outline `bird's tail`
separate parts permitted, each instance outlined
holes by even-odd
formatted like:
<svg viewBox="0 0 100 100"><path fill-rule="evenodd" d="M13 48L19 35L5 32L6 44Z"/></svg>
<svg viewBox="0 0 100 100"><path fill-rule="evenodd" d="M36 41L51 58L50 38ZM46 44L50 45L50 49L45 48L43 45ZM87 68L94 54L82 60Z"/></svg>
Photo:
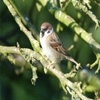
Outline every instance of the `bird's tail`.
<svg viewBox="0 0 100 100"><path fill-rule="evenodd" d="M79 64L69 55L65 55L65 58L70 61L77 65Z"/></svg>

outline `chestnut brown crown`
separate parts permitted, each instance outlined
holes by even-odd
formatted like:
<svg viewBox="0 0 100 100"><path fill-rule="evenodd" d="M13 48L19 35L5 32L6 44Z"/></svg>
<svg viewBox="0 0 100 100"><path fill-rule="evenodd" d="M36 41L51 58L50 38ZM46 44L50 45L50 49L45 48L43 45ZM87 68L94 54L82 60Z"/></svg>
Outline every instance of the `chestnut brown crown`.
<svg viewBox="0 0 100 100"><path fill-rule="evenodd" d="M48 36L51 32L52 34L53 29L52 25L50 23L46 22L44 22L41 26L41 32L40 30L41 34L41 38L42 36L43 38L44 34L48 34Z"/></svg>

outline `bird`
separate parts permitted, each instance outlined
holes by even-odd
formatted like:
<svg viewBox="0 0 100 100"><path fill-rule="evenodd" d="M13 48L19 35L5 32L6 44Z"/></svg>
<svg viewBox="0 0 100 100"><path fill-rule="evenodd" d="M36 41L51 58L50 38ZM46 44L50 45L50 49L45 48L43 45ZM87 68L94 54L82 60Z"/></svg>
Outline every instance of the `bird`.
<svg viewBox="0 0 100 100"><path fill-rule="evenodd" d="M42 24L40 28L40 43L43 50L44 56L45 54L47 58L53 63L58 63L64 59L66 59L72 62L77 65L78 65L80 64L76 62L68 53L62 43L60 39L54 30L51 24L47 22L46 22L42 23Z"/></svg>

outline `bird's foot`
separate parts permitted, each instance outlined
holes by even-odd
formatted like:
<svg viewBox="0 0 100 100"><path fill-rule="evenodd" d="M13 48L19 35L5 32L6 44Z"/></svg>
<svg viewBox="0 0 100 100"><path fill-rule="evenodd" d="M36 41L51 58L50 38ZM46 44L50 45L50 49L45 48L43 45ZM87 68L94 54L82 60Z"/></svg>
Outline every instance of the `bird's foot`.
<svg viewBox="0 0 100 100"><path fill-rule="evenodd" d="M50 62L47 67L50 68L54 68L55 63L54 62Z"/></svg>

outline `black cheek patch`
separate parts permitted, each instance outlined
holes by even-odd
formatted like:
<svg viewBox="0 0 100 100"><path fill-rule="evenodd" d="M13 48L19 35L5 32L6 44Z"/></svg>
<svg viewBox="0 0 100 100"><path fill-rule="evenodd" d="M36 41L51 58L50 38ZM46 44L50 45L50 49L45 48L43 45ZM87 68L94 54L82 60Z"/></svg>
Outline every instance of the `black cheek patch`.
<svg viewBox="0 0 100 100"><path fill-rule="evenodd" d="M44 34L44 31L42 29L41 31L41 35L43 38Z"/></svg>

